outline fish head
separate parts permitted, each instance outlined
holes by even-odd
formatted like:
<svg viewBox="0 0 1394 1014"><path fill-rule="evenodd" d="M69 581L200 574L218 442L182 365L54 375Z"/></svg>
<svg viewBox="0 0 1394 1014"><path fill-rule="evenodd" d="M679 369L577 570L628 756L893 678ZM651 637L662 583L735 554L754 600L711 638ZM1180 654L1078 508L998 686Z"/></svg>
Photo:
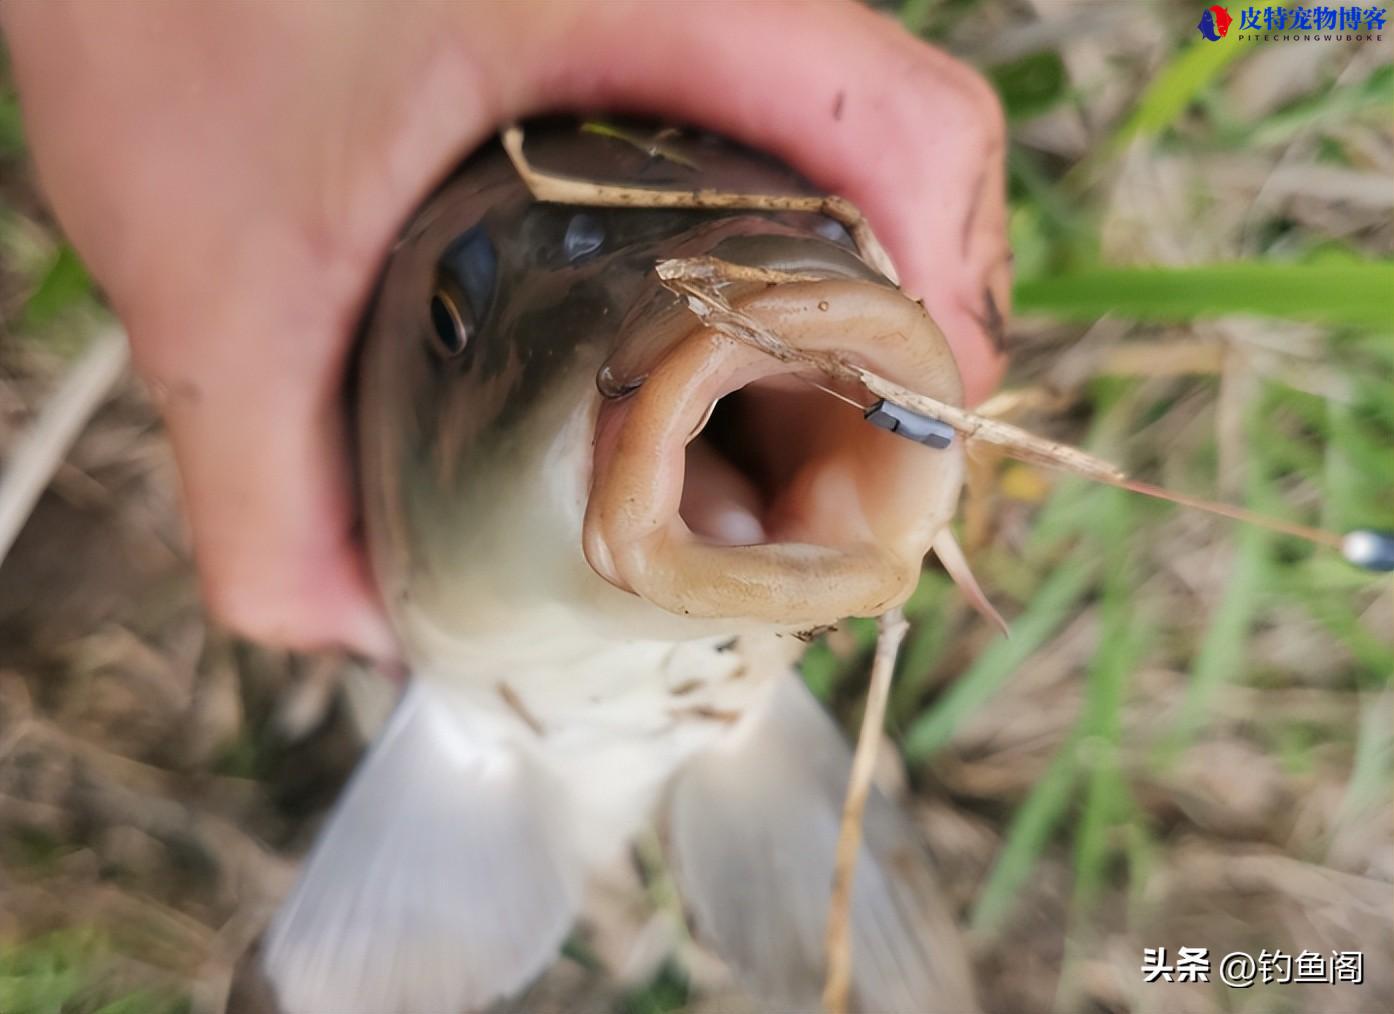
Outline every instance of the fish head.
<svg viewBox="0 0 1394 1014"><path fill-rule="evenodd" d="M583 650L597 640L686 639L766 630L795 631L881 612L903 601L915 587L924 553L953 514L964 471L960 440L937 452L873 427L856 405L875 398L802 363L782 361L709 327L661 284L654 265L668 258L711 256L736 264L798 273L800 282L737 282L723 292L735 308L797 349L833 354L941 401L960 405L963 392L950 348L923 308L865 263L840 224L817 214L592 207L536 201L497 145L476 154L426 204L396 243L366 322L356 375L360 480L366 535L379 585L409 658L509 649L547 655ZM528 132L528 156L538 168L579 178L651 187L763 193L811 192L799 177L766 157L710 137L668 139L661 154L621 138L584 133L573 126Z"/></svg>

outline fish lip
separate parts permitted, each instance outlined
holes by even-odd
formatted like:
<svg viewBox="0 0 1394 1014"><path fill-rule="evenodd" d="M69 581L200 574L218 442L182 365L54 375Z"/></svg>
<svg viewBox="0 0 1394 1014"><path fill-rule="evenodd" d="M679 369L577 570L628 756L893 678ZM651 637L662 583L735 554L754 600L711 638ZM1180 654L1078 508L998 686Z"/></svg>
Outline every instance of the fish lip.
<svg viewBox="0 0 1394 1014"><path fill-rule="evenodd" d="M645 383L627 399L603 406L597 422L592 484L583 531L583 550L592 568L610 583L677 614L705 617L751 618L791 626L833 622L847 615L874 615L909 595L928 545L952 514L962 476L962 452L958 444L930 459L930 452L867 426L853 438L925 488L919 505L895 475L874 477L855 462L836 461L861 516L849 520L844 534L839 518L818 519L824 541L776 541L744 546L711 545L693 534L679 513L687 443L714 401L758 381L786 374L815 374L805 363L785 363L699 323L651 370ZM841 355L942 400L961 404L962 390L952 353L922 306L889 286L862 280L832 278L771 286L734 303L797 348ZM895 517L879 518L880 506L868 486L888 487Z"/></svg>

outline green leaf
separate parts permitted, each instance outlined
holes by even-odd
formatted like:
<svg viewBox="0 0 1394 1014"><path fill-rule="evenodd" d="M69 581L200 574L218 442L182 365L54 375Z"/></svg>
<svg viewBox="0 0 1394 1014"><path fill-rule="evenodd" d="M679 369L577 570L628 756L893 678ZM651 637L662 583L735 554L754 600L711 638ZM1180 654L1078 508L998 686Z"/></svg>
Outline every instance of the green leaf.
<svg viewBox="0 0 1394 1014"><path fill-rule="evenodd" d="M1052 278L1023 281L1015 289L1015 307L1019 313L1041 313L1074 320L1092 320L1109 313L1148 321L1182 321L1233 314L1246 314L1394 328L1394 263L1382 261L1350 265L1311 265L1256 263L1231 263L1189 268L1100 268Z"/></svg>

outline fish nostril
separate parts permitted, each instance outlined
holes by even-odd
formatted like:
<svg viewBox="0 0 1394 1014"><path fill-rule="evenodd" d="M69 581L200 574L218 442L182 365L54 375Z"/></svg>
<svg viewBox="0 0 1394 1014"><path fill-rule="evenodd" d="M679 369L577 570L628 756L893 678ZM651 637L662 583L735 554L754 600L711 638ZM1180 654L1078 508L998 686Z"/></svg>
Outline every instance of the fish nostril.
<svg viewBox="0 0 1394 1014"><path fill-rule="evenodd" d="M818 235L841 246L851 249L855 249L855 244L845 226L830 218L821 218L814 227Z"/></svg>
<svg viewBox="0 0 1394 1014"><path fill-rule="evenodd" d="M596 373L596 386L602 397L608 400L619 400L632 394L640 388L646 379L645 375L621 378L608 364L601 367Z"/></svg>
<svg viewBox="0 0 1394 1014"><path fill-rule="evenodd" d="M568 261L574 263L596 252L603 246L605 239L604 226L596 216L582 212L573 216L568 225L563 241L563 251Z"/></svg>

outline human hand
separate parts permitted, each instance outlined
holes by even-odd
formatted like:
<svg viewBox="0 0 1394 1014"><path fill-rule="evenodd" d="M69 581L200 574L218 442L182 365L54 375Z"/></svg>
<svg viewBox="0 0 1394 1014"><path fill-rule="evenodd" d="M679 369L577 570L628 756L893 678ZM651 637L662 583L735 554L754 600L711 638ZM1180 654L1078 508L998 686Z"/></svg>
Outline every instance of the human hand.
<svg viewBox="0 0 1394 1014"><path fill-rule="evenodd" d="M989 391L1002 367L996 334L1009 301L1001 113L990 87L970 69L911 38L882 16L856 4L574 4L541 2L284 4L14 0L1 11L40 180L70 238L128 329L137 367L152 384L173 439L208 605L230 625L259 639L303 648L339 643L384 658L396 651L357 538L342 385L355 326L396 231L434 184L503 122L547 111L607 110L696 124L771 152L864 211L900 269L905 290L922 299L955 350L971 403Z"/></svg>

